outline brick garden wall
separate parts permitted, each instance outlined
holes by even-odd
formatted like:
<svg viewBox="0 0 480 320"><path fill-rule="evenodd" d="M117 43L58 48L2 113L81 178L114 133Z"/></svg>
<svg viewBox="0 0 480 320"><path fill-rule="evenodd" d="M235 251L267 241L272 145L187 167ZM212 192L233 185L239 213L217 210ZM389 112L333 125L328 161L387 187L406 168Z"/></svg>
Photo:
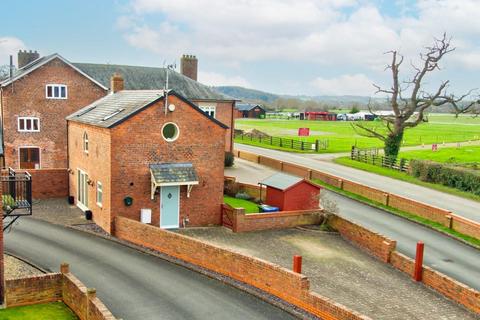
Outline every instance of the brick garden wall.
<svg viewBox="0 0 480 320"><path fill-rule="evenodd" d="M243 232L272 229L281 229L290 228L298 226L319 224L321 220L321 210L300 210L296 211L286 211L271 213L261 213L253 214L237 213L235 214L236 222L236 230L233 232Z"/></svg>
<svg viewBox="0 0 480 320"><path fill-rule="evenodd" d="M318 179L325 183L340 189L350 192L379 203L440 223L454 230L476 238L480 238L480 223L466 219L446 210L384 191L377 189L316 170L310 170L309 168L276 160L271 158L244 151L234 151L235 156L253 162L262 164L277 170L312 179Z"/></svg>
<svg viewBox="0 0 480 320"><path fill-rule="evenodd" d="M196 239L137 222L126 218L117 216L115 220L115 236L121 239L159 251L166 254L248 284L265 291L325 319L368 319L338 304L334 304L329 300L310 292L308 278L303 275L295 273L272 263L211 245Z"/></svg>
<svg viewBox="0 0 480 320"><path fill-rule="evenodd" d="M32 170L26 170L31 174L32 178L32 195L33 199L44 199L53 198L68 197L68 174L67 169L46 169Z"/></svg>
<svg viewBox="0 0 480 320"><path fill-rule="evenodd" d="M73 274L69 273L68 265L61 265L61 273L55 273L16 279L10 279L5 281L5 294L7 307L11 307L44 303L59 301L63 301L81 320L115 320L115 318L100 300L96 297L94 289L87 289Z"/></svg>

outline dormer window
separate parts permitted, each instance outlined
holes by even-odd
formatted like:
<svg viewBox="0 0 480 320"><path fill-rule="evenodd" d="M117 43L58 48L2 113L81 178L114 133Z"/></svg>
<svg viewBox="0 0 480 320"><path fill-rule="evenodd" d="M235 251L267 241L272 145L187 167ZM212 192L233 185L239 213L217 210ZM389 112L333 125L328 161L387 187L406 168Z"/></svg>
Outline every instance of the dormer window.
<svg viewBox="0 0 480 320"><path fill-rule="evenodd" d="M85 131L83 137L83 150L87 155L89 151L89 144L88 135Z"/></svg>
<svg viewBox="0 0 480 320"><path fill-rule="evenodd" d="M46 98L49 99L67 99L67 86L62 84L48 84L46 87Z"/></svg>
<svg viewBox="0 0 480 320"><path fill-rule="evenodd" d="M39 132L40 130L40 122L39 118L35 117L18 117L18 131L21 132Z"/></svg>

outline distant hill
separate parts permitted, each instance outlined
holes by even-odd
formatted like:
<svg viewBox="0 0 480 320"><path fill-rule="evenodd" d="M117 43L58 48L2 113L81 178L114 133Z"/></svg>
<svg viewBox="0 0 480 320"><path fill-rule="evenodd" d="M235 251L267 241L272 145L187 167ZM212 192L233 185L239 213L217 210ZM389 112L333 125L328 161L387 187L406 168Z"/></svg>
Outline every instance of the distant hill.
<svg viewBox="0 0 480 320"><path fill-rule="evenodd" d="M296 99L304 101L312 100L317 102L321 102L333 106L343 107L342 106L348 107L354 104L361 106L366 106L371 98L364 96L356 96L344 95L340 96L320 95L316 96L298 95L297 96L291 95L287 95L275 94L253 89L250 89L237 86L219 86L213 88L219 92L246 102L271 104L276 100L280 98L287 99ZM385 100L377 98L372 99L379 104L385 101Z"/></svg>
<svg viewBox="0 0 480 320"><path fill-rule="evenodd" d="M221 93L225 94L234 98L248 102L254 102L261 103L259 102L268 103L272 103L276 100L281 97L280 95L264 92L259 90L251 89L235 86L219 86L214 88L215 90Z"/></svg>

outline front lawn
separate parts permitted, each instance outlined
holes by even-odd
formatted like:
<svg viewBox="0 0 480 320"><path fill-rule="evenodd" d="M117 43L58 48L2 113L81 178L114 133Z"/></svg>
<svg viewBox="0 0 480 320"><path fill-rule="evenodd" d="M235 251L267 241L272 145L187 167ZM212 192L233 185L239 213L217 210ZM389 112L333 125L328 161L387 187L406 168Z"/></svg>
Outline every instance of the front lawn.
<svg viewBox="0 0 480 320"><path fill-rule="evenodd" d="M420 150L405 151L400 153L399 157L409 159L416 159L429 160L437 162L458 164L461 165L462 163L469 164L480 163L480 146L465 146L457 148L440 148L435 152L430 149Z"/></svg>
<svg viewBox="0 0 480 320"><path fill-rule="evenodd" d="M32 305L28 306L23 306L4 309L0 311L0 320L59 320L77 320L78 318L64 303L60 302L52 302L54 303Z"/></svg>
<svg viewBox="0 0 480 320"><path fill-rule="evenodd" d="M240 199L224 195L224 202L232 207L237 208L243 208L245 209L245 213L258 213L259 211L258 205L254 202L248 200Z"/></svg>

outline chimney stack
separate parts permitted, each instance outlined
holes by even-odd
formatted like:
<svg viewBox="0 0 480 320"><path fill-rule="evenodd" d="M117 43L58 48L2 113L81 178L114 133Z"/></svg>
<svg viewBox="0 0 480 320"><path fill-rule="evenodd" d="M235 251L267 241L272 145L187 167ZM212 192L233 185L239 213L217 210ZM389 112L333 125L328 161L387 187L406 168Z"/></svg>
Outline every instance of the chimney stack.
<svg viewBox="0 0 480 320"><path fill-rule="evenodd" d="M40 57L39 53L36 51L33 52L31 49L30 51L24 50L19 50L18 55L18 69L19 69L37 59Z"/></svg>
<svg viewBox="0 0 480 320"><path fill-rule="evenodd" d="M185 55L185 54L181 57L180 68L181 74L182 74L196 81L197 81L198 63L196 56L192 55Z"/></svg>
<svg viewBox="0 0 480 320"><path fill-rule="evenodd" d="M112 93L115 93L119 91L124 90L124 80L121 74L117 73L114 73L111 78L111 80L110 89Z"/></svg>

